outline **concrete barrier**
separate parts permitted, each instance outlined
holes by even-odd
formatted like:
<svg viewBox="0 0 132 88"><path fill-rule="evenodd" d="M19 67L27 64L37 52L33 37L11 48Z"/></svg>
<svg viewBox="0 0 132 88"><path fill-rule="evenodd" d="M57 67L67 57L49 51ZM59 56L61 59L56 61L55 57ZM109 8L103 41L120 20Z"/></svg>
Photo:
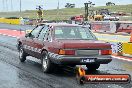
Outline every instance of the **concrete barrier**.
<svg viewBox="0 0 132 88"><path fill-rule="evenodd" d="M17 25L21 23L20 19L12 19L0 18L0 23L2 23L13 24Z"/></svg>
<svg viewBox="0 0 132 88"><path fill-rule="evenodd" d="M91 25L91 30L98 32L106 33L104 32L108 33L106 32L113 33L122 32L127 33L131 33L132 31L132 21L125 21L127 22L123 21L97 21L99 22L95 21L90 23Z"/></svg>
<svg viewBox="0 0 132 88"><path fill-rule="evenodd" d="M132 56L132 43L123 43L122 51L124 56Z"/></svg>

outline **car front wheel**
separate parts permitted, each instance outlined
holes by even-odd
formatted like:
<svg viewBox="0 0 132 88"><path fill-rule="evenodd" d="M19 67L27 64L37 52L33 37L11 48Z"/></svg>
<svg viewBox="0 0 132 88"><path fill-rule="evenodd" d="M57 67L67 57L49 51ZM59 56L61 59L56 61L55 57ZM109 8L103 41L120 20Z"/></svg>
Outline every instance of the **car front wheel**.
<svg viewBox="0 0 132 88"><path fill-rule="evenodd" d="M26 60L26 54L22 47L23 46L20 46L19 53L19 59L22 63L23 62Z"/></svg>
<svg viewBox="0 0 132 88"><path fill-rule="evenodd" d="M54 68L54 64L50 61L48 54L48 52L44 51L42 54L41 62L42 64L42 69L44 73L51 73L52 72Z"/></svg>
<svg viewBox="0 0 132 88"><path fill-rule="evenodd" d="M89 69L87 70L90 70L94 71L100 67L100 64L89 64L85 66Z"/></svg>

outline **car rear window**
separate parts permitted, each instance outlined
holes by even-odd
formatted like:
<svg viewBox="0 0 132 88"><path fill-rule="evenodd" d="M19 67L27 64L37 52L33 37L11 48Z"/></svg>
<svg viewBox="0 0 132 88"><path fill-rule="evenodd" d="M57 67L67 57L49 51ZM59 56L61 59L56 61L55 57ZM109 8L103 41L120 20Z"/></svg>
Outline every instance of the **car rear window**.
<svg viewBox="0 0 132 88"><path fill-rule="evenodd" d="M69 27L65 26L57 26L59 27L55 27L55 38L58 39L76 39L83 40L81 39L90 40L95 40L96 38L94 35L88 28L79 26L67 26Z"/></svg>

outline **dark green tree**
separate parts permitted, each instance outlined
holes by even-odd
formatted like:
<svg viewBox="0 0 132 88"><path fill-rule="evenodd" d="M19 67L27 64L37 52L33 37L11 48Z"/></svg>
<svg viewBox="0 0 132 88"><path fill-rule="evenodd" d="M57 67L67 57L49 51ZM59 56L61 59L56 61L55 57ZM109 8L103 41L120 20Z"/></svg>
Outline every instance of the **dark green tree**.
<svg viewBox="0 0 132 88"><path fill-rule="evenodd" d="M111 6L115 5L115 3L109 2L108 3L107 1L106 6Z"/></svg>

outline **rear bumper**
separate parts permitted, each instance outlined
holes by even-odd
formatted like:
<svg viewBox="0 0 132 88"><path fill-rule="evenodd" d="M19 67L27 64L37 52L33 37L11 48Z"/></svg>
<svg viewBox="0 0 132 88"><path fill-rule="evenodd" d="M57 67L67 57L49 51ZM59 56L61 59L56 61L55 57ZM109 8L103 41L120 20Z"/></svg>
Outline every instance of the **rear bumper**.
<svg viewBox="0 0 132 88"><path fill-rule="evenodd" d="M112 61L112 59L111 55L104 55L100 56L102 55L94 56L74 56L60 55L52 53L49 53L50 60L54 63L59 64L69 64L70 66L70 64L74 65L72 64L76 65L80 65L93 64L107 64ZM81 60L86 58L91 59L93 59L94 57L95 61L93 62L82 62Z"/></svg>

